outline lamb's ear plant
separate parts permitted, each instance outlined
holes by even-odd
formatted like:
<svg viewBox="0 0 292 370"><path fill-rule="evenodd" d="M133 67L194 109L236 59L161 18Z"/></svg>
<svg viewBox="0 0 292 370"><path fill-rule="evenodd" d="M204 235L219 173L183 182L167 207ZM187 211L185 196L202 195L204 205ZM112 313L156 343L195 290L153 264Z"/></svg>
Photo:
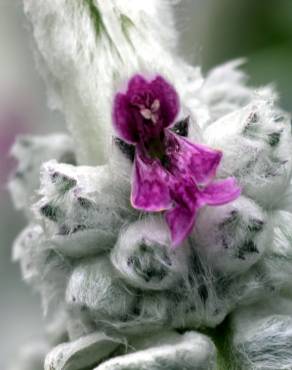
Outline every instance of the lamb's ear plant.
<svg viewBox="0 0 292 370"><path fill-rule="evenodd" d="M44 137L20 137L11 152L19 161L19 166L9 186L16 206L27 215L28 225L15 240L12 258L20 263L23 277L41 296L47 323L47 343L24 353L14 370L223 370L292 370L292 191L290 183L292 167L292 144L290 116L279 108L274 88L270 86L258 88L247 87L245 74L239 69L243 61L239 60L227 63L202 76L199 68L187 65L176 52L176 34L169 1L163 0L131 1L127 0L23 0L24 8L31 23L35 41L37 65L46 82L50 107L63 111L68 127L68 136L62 134Z"/></svg>

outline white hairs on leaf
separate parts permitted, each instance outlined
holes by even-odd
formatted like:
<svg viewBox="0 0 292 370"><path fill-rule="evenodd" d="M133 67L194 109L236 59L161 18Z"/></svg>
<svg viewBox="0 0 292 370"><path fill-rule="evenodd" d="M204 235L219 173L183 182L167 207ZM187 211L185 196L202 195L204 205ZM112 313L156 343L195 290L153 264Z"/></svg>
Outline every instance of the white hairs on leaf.
<svg viewBox="0 0 292 370"><path fill-rule="evenodd" d="M39 175L41 164L46 161L53 159L61 161L61 162L75 164L75 158L73 140L68 136L64 134L56 134L58 133L45 136L19 135L11 150L11 155L18 161L18 165L8 185L15 207L25 211L29 218L31 218L30 207L35 199L35 193L39 186Z"/></svg>
<svg viewBox="0 0 292 370"><path fill-rule="evenodd" d="M52 0L46 4L32 0L24 0L25 11L33 25L34 36L41 56L39 62L49 85L49 90L55 92L52 100L64 112L68 126L77 145L76 147L79 163L95 165L103 163L108 160L111 137L113 133L111 122L111 108L113 92L128 78L136 72L142 72L152 75L158 73L165 75L179 90L182 96L186 95L186 88L190 75L195 82L199 77L197 69L186 66L172 51L176 36L169 2L156 0L131 2L124 0L103 1L97 0L71 1L61 0Z"/></svg>
<svg viewBox="0 0 292 370"><path fill-rule="evenodd" d="M278 302L268 302L254 306L250 308L246 308L234 314L233 321L234 336L233 341L235 360L238 364L245 369L262 370L287 370L291 369L292 359L292 327L291 302L286 300L284 301L278 296ZM289 315L281 312L282 306L286 307L283 311L287 311L287 307L290 307Z"/></svg>
<svg viewBox="0 0 292 370"><path fill-rule="evenodd" d="M89 367L91 368L102 359L111 354L121 343L117 338L113 338L101 333L92 333L69 343L65 343L55 347L46 357L44 366L44 370L78 370Z"/></svg>
<svg viewBox="0 0 292 370"><path fill-rule="evenodd" d="M210 111L210 117L208 124L212 123L216 120L242 107L251 101L253 93L251 89L245 85L248 77L238 68L246 61L243 59L239 59L224 64L214 68L208 73L199 92L200 97L203 103L207 105Z"/></svg>
<svg viewBox="0 0 292 370"><path fill-rule="evenodd" d="M222 162L219 168L218 177L234 176L238 179L243 188L243 192L268 209L278 208L279 204L279 200L288 187L291 178L292 162L291 130L289 116L279 110L272 97L269 99L257 96L247 105L221 118L209 126L204 132L204 138L209 145L221 149L224 153Z"/></svg>
<svg viewBox="0 0 292 370"><path fill-rule="evenodd" d="M172 285L176 285L181 279L186 279L188 272L188 258L190 254L187 246L176 250L169 248L170 242L170 237L168 228L162 218L158 217L154 218L147 218L132 224L126 229L122 231L119 239L111 253L111 261L119 273L131 284L142 289L151 290L163 290L171 288Z"/></svg>
<svg viewBox="0 0 292 370"><path fill-rule="evenodd" d="M224 274L234 273L239 274L247 270L260 259L262 255L269 246L272 235L272 225L268 221L267 216L263 210L252 201L242 196L239 199L229 204L214 208L208 207L201 210L198 215L193 233L195 243L201 254L205 255L209 264L220 271Z"/></svg>
<svg viewBox="0 0 292 370"><path fill-rule="evenodd" d="M23 278L36 289L40 293L45 314L50 312L49 311L62 307L64 303L64 295L68 274L71 268L71 263L58 253L52 248L48 248L43 230L40 225L32 224L24 229L15 241L13 248L13 256L14 260L19 261L21 267Z"/></svg>
<svg viewBox="0 0 292 370"><path fill-rule="evenodd" d="M167 343L167 340L158 343L158 344L145 349L106 361L102 364L95 368L95 370L134 370L138 369L142 370L153 369L164 369L207 370L214 370L217 368L216 363L216 350L214 345L208 338L201 334L193 332L188 332L183 335L177 337L176 340L171 343Z"/></svg>
<svg viewBox="0 0 292 370"><path fill-rule="evenodd" d="M133 217L133 212L129 206L129 192L127 188L127 182L123 184L123 176L118 183L113 181L113 177L109 166L90 167L86 166L73 166L50 161L43 165L41 173L41 187L39 191L41 198L34 206L36 215L43 222L46 236L52 246L65 255L75 257L86 256L100 252L110 248L117 238L117 231L122 225Z"/></svg>

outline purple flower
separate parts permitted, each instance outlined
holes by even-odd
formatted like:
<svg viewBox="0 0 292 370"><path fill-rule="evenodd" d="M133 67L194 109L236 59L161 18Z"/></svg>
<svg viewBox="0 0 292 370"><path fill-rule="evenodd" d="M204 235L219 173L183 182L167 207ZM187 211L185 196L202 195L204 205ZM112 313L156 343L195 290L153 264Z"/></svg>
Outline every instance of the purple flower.
<svg viewBox="0 0 292 370"><path fill-rule="evenodd" d="M113 120L116 131L119 138L136 147L132 182L131 201L133 207L144 211L153 212L165 211L165 217L170 229L173 247L179 245L190 233L194 225L197 210L205 205L221 205L229 202L240 196L240 189L233 178L218 181L213 181L222 156L222 152L207 147L201 144L195 144L176 134L170 129L179 110L179 98L173 87L160 76L148 81L142 75L135 75L128 83L127 91L117 93L114 100L113 111Z"/></svg>

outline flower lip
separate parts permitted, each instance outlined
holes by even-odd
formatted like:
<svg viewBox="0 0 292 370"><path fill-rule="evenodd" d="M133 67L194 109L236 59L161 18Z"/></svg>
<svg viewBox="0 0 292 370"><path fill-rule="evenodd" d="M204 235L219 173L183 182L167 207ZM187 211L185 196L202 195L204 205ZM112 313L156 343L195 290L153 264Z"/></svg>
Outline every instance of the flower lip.
<svg viewBox="0 0 292 370"><path fill-rule="evenodd" d="M141 75L135 75L129 82L126 92L116 94L113 109L113 123L119 138L130 144L135 145L135 153L131 194L131 203L134 208L148 212L165 212L165 218L170 230L173 247L179 245L190 233L194 225L198 208L208 205L219 205L227 203L237 198L240 194L240 189L233 178L213 182L217 169L222 158L222 152L208 147L202 144L196 144L183 137L179 136L170 129L179 110L179 102L178 95L173 87L159 75L152 80L148 81Z"/></svg>

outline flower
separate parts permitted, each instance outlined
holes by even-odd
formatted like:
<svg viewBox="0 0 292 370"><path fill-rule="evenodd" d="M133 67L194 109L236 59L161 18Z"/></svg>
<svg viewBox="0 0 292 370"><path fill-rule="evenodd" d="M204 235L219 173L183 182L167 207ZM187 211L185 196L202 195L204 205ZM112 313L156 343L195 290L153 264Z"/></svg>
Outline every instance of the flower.
<svg viewBox="0 0 292 370"><path fill-rule="evenodd" d="M229 202L240 196L240 190L234 178L213 181L218 166L222 157L222 152L210 148L201 144L196 144L174 133L171 129L179 109L179 98L174 88L160 75L149 81L140 75L135 75L129 81L126 92L118 92L115 97L113 107L113 123L118 136L127 143L135 145L135 153L131 195L131 203L134 208L149 212L165 212L166 221L170 229L173 246L178 246L190 233L194 225L197 210L205 205L221 205Z"/></svg>

